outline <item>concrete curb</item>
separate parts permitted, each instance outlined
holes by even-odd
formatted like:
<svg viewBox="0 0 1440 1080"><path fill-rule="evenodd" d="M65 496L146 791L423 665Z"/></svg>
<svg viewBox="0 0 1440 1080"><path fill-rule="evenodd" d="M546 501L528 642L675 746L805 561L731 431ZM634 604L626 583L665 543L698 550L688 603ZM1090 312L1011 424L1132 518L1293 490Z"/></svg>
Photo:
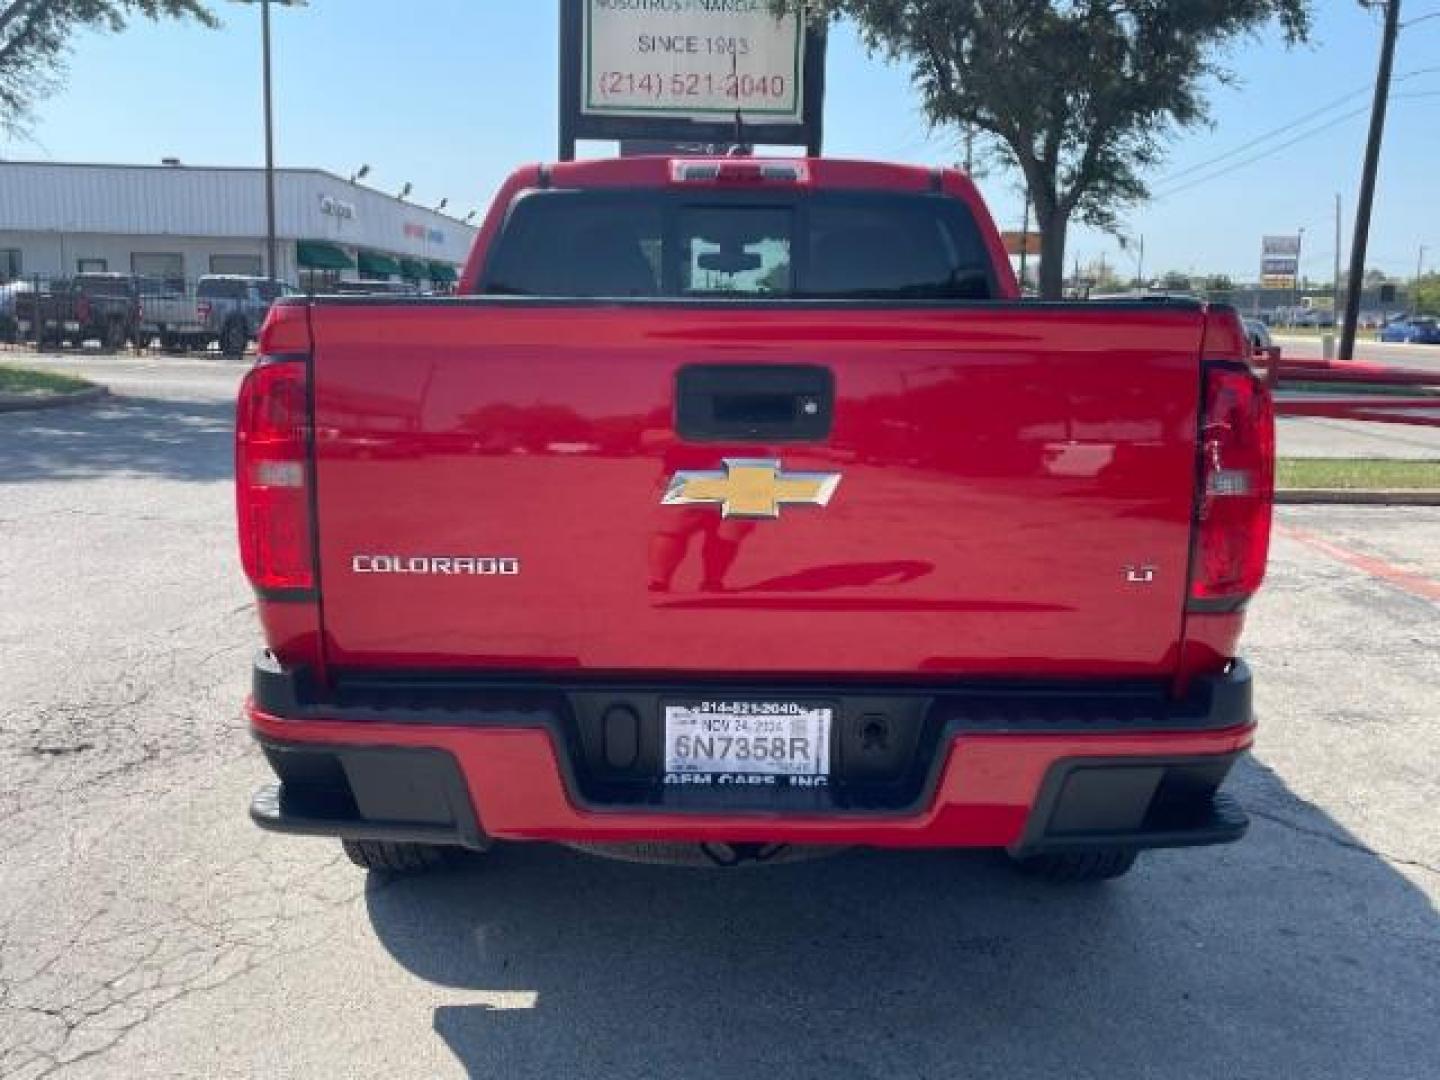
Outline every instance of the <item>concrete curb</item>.
<svg viewBox="0 0 1440 1080"><path fill-rule="evenodd" d="M1282 489L1276 491L1276 503L1283 504L1377 505L1386 506L1440 506L1440 490L1434 489Z"/></svg>
<svg viewBox="0 0 1440 1080"><path fill-rule="evenodd" d="M110 391L104 386L94 386L66 393L18 394L0 394L0 414L6 413L41 410L91 403L109 396Z"/></svg>

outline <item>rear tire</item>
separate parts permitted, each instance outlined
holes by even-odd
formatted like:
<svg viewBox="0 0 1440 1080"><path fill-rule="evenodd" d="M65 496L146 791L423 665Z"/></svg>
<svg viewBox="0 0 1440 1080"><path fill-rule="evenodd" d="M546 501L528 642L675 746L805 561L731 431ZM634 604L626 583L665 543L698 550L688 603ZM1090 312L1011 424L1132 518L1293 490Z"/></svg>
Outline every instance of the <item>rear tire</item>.
<svg viewBox="0 0 1440 1080"><path fill-rule="evenodd" d="M221 334L220 343L221 352L229 359L240 359L244 356L249 340L249 334L244 324L238 321L233 321L225 326Z"/></svg>
<svg viewBox="0 0 1440 1080"><path fill-rule="evenodd" d="M1132 869L1137 859L1137 852L1122 850L1098 850L1040 854L1030 856L1012 857L1013 864L1020 873L1055 884L1073 884L1111 880L1122 876Z"/></svg>
<svg viewBox="0 0 1440 1080"><path fill-rule="evenodd" d="M439 846L416 843L373 840L346 840L341 841L345 853L352 863L366 870L397 874L409 874L425 872L440 867L446 860L446 849Z"/></svg>
<svg viewBox="0 0 1440 1080"><path fill-rule="evenodd" d="M106 352L117 353L124 349L127 339L125 324L120 319L110 319L105 325L101 341L102 347Z"/></svg>

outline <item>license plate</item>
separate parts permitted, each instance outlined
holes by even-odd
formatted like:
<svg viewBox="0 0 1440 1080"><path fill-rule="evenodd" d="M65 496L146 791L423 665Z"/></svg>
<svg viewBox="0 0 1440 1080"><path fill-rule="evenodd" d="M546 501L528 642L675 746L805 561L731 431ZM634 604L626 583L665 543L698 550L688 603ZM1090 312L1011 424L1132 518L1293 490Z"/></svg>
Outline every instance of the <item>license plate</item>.
<svg viewBox="0 0 1440 1080"><path fill-rule="evenodd" d="M830 732L834 709L809 703L766 701L704 701L665 704L665 771L672 782L708 782L704 778L734 778L738 782L751 782L747 778L791 778L791 782L823 784L830 771ZM770 782L774 780L757 779L752 782Z"/></svg>

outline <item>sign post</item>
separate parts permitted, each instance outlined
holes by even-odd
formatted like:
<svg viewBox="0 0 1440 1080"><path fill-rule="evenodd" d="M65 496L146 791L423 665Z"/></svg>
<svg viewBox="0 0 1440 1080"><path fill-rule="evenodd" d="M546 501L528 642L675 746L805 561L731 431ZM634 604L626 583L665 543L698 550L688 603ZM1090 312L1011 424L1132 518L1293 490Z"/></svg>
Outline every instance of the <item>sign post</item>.
<svg viewBox="0 0 1440 1080"><path fill-rule="evenodd" d="M638 4L617 0L560 0L560 160L574 160L577 139L636 140L691 144L769 144L803 146L812 157L822 151L825 42L824 27L809 26L798 13L775 17L767 0L737 0L723 5L699 0L672 0L664 4Z"/></svg>

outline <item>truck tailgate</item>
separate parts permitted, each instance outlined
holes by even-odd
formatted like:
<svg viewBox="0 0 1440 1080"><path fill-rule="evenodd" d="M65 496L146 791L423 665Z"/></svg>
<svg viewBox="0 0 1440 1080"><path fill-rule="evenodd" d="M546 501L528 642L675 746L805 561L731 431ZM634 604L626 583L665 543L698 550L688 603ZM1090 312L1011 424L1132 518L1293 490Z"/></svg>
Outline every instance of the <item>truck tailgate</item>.
<svg viewBox="0 0 1440 1080"><path fill-rule="evenodd" d="M1177 665L1190 545L1203 312L1199 307L1005 304L952 307L827 305L553 304L488 300L386 303L321 300L311 309L320 581L328 662L339 668L573 670L778 675L1166 676ZM683 368L802 366L834 376L829 434L785 441L679 438L676 382ZM827 505L781 505L775 518L722 517L720 504L663 505L678 472L704 471L725 479L725 461L780 462L782 474L821 473L836 485Z"/></svg>

